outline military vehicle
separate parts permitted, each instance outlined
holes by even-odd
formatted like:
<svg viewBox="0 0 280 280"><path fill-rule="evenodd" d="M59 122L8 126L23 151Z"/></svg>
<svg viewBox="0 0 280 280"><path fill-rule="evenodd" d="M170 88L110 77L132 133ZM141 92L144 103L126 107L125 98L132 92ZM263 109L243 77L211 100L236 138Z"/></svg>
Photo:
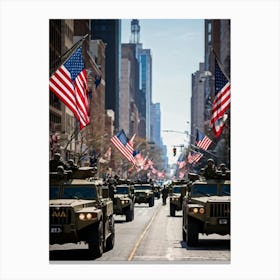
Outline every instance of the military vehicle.
<svg viewBox="0 0 280 280"><path fill-rule="evenodd" d="M92 175L92 167L81 167L72 176L66 173L60 174L56 172L50 173L50 186L49 215L50 244L54 244L77 243L83 241L87 243L90 256L95 257L100 257L103 253L104 249L109 250L114 247L115 234L113 212L113 202L108 198L102 198L101 187L102 181L90 176Z"/></svg>
<svg viewBox="0 0 280 280"><path fill-rule="evenodd" d="M169 192L170 212L170 216L174 217L176 213L176 211L178 211L182 210L182 206L183 198L186 194L187 186L188 181L185 181L182 180L178 181L172 181L171 185L169 187Z"/></svg>
<svg viewBox="0 0 280 280"><path fill-rule="evenodd" d="M141 204L142 203L148 203L150 208L154 206L154 192L150 183L144 183L138 182L134 184L135 203Z"/></svg>
<svg viewBox="0 0 280 280"><path fill-rule="evenodd" d="M103 196L105 197L109 197L112 199L113 203L114 214L117 215L125 215L126 217L126 221L128 222L133 220L134 218L134 201L135 203L134 189L130 181L124 180L118 180L113 184L109 184L105 186L103 186Z"/></svg>
<svg viewBox="0 0 280 280"><path fill-rule="evenodd" d="M187 193L183 201L183 228L182 230L183 240L186 241L188 246L197 246L199 239L199 233L208 235L213 233L221 235L225 235L230 234L230 215L231 207L230 184L230 180L220 179L221 178L211 179L205 179L200 177L189 183Z"/></svg>
<svg viewBox="0 0 280 280"><path fill-rule="evenodd" d="M160 192L160 186L156 184L153 184L152 188L154 193L154 196L158 198L159 200L160 198L160 194L161 190Z"/></svg>

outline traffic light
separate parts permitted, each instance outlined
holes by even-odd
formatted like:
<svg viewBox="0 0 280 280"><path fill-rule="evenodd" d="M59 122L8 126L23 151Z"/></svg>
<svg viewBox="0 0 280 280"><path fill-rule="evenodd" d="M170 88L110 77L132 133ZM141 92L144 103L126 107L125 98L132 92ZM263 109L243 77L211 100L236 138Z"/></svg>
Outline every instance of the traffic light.
<svg viewBox="0 0 280 280"><path fill-rule="evenodd" d="M173 151L173 156L176 156L176 148L174 146Z"/></svg>

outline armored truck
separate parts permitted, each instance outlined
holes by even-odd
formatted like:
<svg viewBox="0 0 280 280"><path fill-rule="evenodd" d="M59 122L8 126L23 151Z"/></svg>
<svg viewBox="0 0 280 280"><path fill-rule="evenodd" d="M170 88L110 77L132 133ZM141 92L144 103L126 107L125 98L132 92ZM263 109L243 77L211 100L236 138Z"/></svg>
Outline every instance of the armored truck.
<svg viewBox="0 0 280 280"><path fill-rule="evenodd" d="M101 187L102 181L92 177L86 177L91 175L91 167L81 168L71 175L66 174L50 173L49 226L50 233L49 238L50 244L54 244L77 243L83 241L88 244L89 255L95 258L101 256L104 250L110 250L114 247L115 235L113 212L113 202L108 198L102 198Z"/></svg>
<svg viewBox="0 0 280 280"><path fill-rule="evenodd" d="M207 180L200 177L199 179L192 182L188 185L187 195L185 197L183 201L183 222L182 235L183 239L187 244L189 246L197 246L199 239L199 233L208 235L213 233L221 235L225 235L230 234L230 217L231 205L230 184L230 180L218 179L209 179Z"/></svg>
<svg viewBox="0 0 280 280"><path fill-rule="evenodd" d="M170 212L170 216L174 217L176 215L176 211L178 211L182 210L182 206L183 198L186 194L187 184L189 182L185 181L180 181L182 180L178 181L172 181L171 185L169 187L169 196Z"/></svg>
<svg viewBox="0 0 280 280"><path fill-rule="evenodd" d="M127 181L120 181L120 180L114 185L103 186L103 192L105 197L109 197L112 199L113 203L114 214L117 215L125 215L126 217L126 221L129 222L133 220L134 218L134 205L135 199L133 186Z"/></svg>
<svg viewBox="0 0 280 280"><path fill-rule="evenodd" d="M151 185L148 183L135 183L134 185L135 203L141 204L142 203L148 203L150 208L154 206L154 192Z"/></svg>

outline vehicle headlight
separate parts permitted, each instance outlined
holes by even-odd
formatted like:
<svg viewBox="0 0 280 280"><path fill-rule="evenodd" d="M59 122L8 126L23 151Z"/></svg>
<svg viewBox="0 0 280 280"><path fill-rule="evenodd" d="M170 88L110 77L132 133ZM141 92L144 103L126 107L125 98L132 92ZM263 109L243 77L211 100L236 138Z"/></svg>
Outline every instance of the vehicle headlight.
<svg viewBox="0 0 280 280"><path fill-rule="evenodd" d="M79 219L81 220L85 220L86 217L84 213L80 213L82 214L79 214Z"/></svg>
<svg viewBox="0 0 280 280"><path fill-rule="evenodd" d="M204 208L200 208L199 211L200 214L204 214L205 213L205 209Z"/></svg>
<svg viewBox="0 0 280 280"><path fill-rule="evenodd" d="M88 220L92 219L92 214L91 213L87 213L86 217Z"/></svg>
<svg viewBox="0 0 280 280"><path fill-rule="evenodd" d="M122 200L122 204L126 204L130 201L127 200Z"/></svg>
<svg viewBox="0 0 280 280"><path fill-rule="evenodd" d="M80 213L79 215L79 219L85 221L85 220L89 220L93 219L97 217L97 213Z"/></svg>
<svg viewBox="0 0 280 280"><path fill-rule="evenodd" d="M198 208L193 208L193 213L198 213Z"/></svg>

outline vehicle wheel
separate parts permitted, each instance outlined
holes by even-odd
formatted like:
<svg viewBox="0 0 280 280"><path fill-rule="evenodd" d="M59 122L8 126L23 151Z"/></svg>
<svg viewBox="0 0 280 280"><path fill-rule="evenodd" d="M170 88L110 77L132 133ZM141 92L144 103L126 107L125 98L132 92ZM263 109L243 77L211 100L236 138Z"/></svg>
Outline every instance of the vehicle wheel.
<svg viewBox="0 0 280 280"><path fill-rule="evenodd" d="M90 233L89 239L88 240L88 244L89 248L88 248L90 256L97 257L98 257L102 256L104 248L103 231L103 222L101 221L95 225Z"/></svg>
<svg viewBox="0 0 280 280"><path fill-rule="evenodd" d="M154 197L152 197L149 202L149 207L153 207L154 205Z"/></svg>
<svg viewBox="0 0 280 280"><path fill-rule="evenodd" d="M170 216L174 217L175 215L175 205L171 204L170 205Z"/></svg>
<svg viewBox="0 0 280 280"><path fill-rule="evenodd" d="M187 217L187 228L186 241L188 246L197 246L198 244L198 236L199 234L198 225L197 221L196 221L192 218L191 217Z"/></svg>
<svg viewBox="0 0 280 280"><path fill-rule="evenodd" d="M107 251L113 249L115 240L115 228L114 219L112 215L109 219L109 229L111 233L109 237L107 238L106 243L106 249Z"/></svg>
<svg viewBox="0 0 280 280"><path fill-rule="evenodd" d="M132 205L128 210L127 208L126 217L126 221L129 222L133 220L134 218L134 208Z"/></svg>

